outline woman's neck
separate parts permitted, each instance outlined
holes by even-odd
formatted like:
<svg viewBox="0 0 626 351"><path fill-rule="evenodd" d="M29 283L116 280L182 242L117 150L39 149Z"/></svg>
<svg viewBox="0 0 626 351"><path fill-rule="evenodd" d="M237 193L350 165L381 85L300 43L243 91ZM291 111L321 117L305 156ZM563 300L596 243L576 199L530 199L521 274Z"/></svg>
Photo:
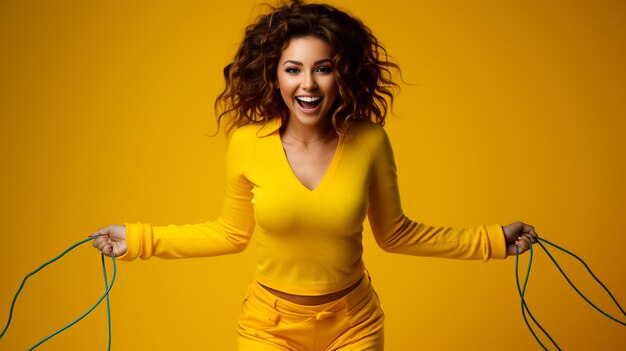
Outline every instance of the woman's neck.
<svg viewBox="0 0 626 351"><path fill-rule="evenodd" d="M330 140L336 133L334 128L332 125L316 126L296 126L296 125L287 123L281 132L281 135L286 138L288 143L294 143L301 144L305 146L316 143L319 143Z"/></svg>

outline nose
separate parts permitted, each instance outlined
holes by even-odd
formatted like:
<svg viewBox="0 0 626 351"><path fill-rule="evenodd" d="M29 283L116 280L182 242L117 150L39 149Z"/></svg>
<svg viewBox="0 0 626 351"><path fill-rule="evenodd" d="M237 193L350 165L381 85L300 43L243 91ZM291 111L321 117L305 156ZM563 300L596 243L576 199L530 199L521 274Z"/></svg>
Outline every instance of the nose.
<svg viewBox="0 0 626 351"><path fill-rule="evenodd" d="M305 90L309 91L317 89L317 83L314 74L314 72L306 72L303 77L302 88Z"/></svg>

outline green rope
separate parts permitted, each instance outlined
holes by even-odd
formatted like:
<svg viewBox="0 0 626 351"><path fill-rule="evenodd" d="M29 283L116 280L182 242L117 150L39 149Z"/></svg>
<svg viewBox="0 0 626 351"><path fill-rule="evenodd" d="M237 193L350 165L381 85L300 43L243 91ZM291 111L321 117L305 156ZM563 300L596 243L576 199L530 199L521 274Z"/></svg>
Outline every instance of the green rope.
<svg viewBox="0 0 626 351"><path fill-rule="evenodd" d="M108 350L110 350L111 344L111 320L109 296L110 291L113 286L116 276L117 269L116 266L115 254L112 251L111 256L113 264L113 275L110 283L108 283L104 258L104 254L101 254L102 269L105 282L105 292L89 310L65 326L53 333L49 335L28 349L29 351L33 350L48 340L74 325L85 317L90 313L106 298L106 304L108 319ZM87 242L95 239L95 237L90 237L79 242L71 246L54 258L48 261L30 273L24 278L13 299L10 308L8 320L3 330L0 334L0 340L3 337L8 329L11 322L16 301L26 282L29 278L37 273L50 264L58 260L74 248Z"/></svg>
<svg viewBox="0 0 626 351"><path fill-rule="evenodd" d="M108 340L107 350L111 350L112 330L111 319L110 302L109 295L110 294L106 293L107 318ZM110 291L108 282L106 269L104 256L105 255L101 254L101 262L105 287L105 291ZM111 257L115 257L112 249L111 251ZM115 266L115 260L113 259L114 268ZM114 284L112 280L111 285ZM114 273L115 275L115 268Z"/></svg>
<svg viewBox="0 0 626 351"><path fill-rule="evenodd" d="M549 334L541 325L532 314L525 300L525 295L531 271L533 256L534 255L532 242L529 240L530 247L529 260L526 274L523 284L520 284L519 273L519 250L516 246L516 256L515 271L517 288L520 296L522 316L527 327L537 342L544 350L548 350L538 337L528 320L527 314L533 322L552 343L558 351L562 350ZM548 256L572 288L590 305L595 309L610 319L622 325L626 326L626 322L621 321L605 312L594 304L575 286L543 243L550 245L572 256L582 263L588 272L605 291L625 317L626 313L610 291L596 276L585 262L581 258L569 251L561 247L542 238L538 238L538 243ZM53 333L49 335L27 350L33 350L48 340L74 325L85 317L90 313L106 298L108 329L108 343L107 350L111 349L111 317L109 295L115 281L117 269L115 257L112 251L111 256L113 264L113 276L109 284L104 259L104 254L101 255L101 259L105 288L105 292L89 310L65 326ZM27 279L34 275L50 264L56 261L76 247L94 239L90 237L73 245L51 260L45 263L29 274L24 278L13 299L10 308L8 320L0 336L0 340L4 336L11 322L14 308L17 298L25 285Z"/></svg>
<svg viewBox="0 0 626 351"><path fill-rule="evenodd" d="M538 337L528 321L526 313L530 316L532 320L559 351L561 350L558 345L550 335L533 316L525 301L524 297L525 295L527 284L529 280L532 265L533 253L532 242L529 241L530 245L529 260L527 271L524 281L523 288L520 288L519 272L519 249L516 245L516 264L515 268L516 282L519 295L520 294L522 315L526 325L529 330L537 342L544 350L548 350L543 344Z"/></svg>
<svg viewBox="0 0 626 351"><path fill-rule="evenodd" d="M543 242L556 248L570 255L582 263L588 272L605 291L616 305L625 317L626 313L610 291L596 276L582 259L573 253L559 246L544 239L539 238L539 244L546 253L569 284L589 305L610 319L622 325L626 326L626 322L621 321L605 312L594 304L576 287L544 245L541 243Z"/></svg>
<svg viewBox="0 0 626 351"><path fill-rule="evenodd" d="M554 247L572 256L582 263L588 272L605 291L610 296L612 300L622 313L626 316L626 314L621 306L610 291L595 275L584 261L579 257L573 253L553 243L541 238L537 238L537 242L545 252L572 288L590 305L605 316L622 325L626 326L625 322L621 321L605 312L594 304L576 287L551 254L543 244L545 243ZM532 320L559 351L561 350L554 340L541 325L532 315L529 310L524 297L531 270L533 255L533 243L528 239L530 246L529 259L527 271L524 281L523 286L520 285L519 274L519 250L516 246L516 256L515 271L517 287L521 302L522 315L527 327L537 342L544 350L548 350L538 337L528 321L526 313L530 316Z"/></svg>

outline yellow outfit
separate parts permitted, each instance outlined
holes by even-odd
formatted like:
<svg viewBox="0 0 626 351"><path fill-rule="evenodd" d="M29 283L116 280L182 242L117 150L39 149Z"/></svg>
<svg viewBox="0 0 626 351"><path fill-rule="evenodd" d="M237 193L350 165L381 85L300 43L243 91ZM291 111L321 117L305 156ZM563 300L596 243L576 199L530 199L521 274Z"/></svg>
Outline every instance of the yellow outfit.
<svg viewBox="0 0 626 351"><path fill-rule="evenodd" d="M278 298L255 282L251 284L243 304L239 325L238 351L274 351L278 350L301 351L383 351L384 341L384 315L377 295L372 288L369 276L366 274L355 289L343 297L335 301L320 305L310 306L300 305Z"/></svg>
<svg viewBox="0 0 626 351"><path fill-rule="evenodd" d="M126 224L128 252L120 259L129 260L154 256L165 258L201 257L239 252L246 248L254 231L257 243L256 281L252 284L239 321L239 350L383 350L383 314L362 262L362 233L365 216L369 218L375 240L384 251L415 255L467 259L502 258L506 256L504 235L500 225L482 226L472 229L437 228L412 221L402 213L392 150L386 134L380 126L368 121L353 122L345 135L341 135L333 159L320 184L312 190L305 187L293 173L284 152L279 132L280 120L274 119L262 124L252 124L240 128L232 135L227 154L226 192L221 215L217 220L193 225L151 226L147 224ZM326 305L316 306L302 306L277 298L258 284L295 295L322 295L339 291L356 284L361 278L359 286L344 298Z"/></svg>
<svg viewBox="0 0 626 351"><path fill-rule="evenodd" d="M246 248L255 231L258 255L256 277L259 283L287 293L301 295L322 295L338 291L350 286L363 276L364 266L362 259L362 235L363 223L367 214L376 241L383 250L404 254L466 259L506 258L504 234L500 225L485 226L469 229L437 228L410 220L402 212L392 149L386 134L380 126L368 121L353 122L348 132L340 137L334 157L320 184L312 191L302 185L292 172L283 149L279 133L280 121L275 119L263 124L253 124L239 128L232 134L227 153L227 185L221 216L215 221L191 225L152 226L145 224L126 224L128 251L121 259L126 260L155 256L163 258L179 258L211 256L239 252Z"/></svg>

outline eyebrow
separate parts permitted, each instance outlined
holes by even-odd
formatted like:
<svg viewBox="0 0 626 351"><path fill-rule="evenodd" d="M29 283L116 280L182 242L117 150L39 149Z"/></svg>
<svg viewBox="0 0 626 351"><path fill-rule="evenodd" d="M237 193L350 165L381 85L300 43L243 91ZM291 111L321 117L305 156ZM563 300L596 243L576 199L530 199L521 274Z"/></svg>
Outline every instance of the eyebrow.
<svg viewBox="0 0 626 351"><path fill-rule="evenodd" d="M305 65L301 62L293 60L286 60L283 64L283 66L288 63L289 63L300 66L304 66ZM325 58L314 62L314 65L318 65L319 64L328 62L332 63L332 62L329 58Z"/></svg>

